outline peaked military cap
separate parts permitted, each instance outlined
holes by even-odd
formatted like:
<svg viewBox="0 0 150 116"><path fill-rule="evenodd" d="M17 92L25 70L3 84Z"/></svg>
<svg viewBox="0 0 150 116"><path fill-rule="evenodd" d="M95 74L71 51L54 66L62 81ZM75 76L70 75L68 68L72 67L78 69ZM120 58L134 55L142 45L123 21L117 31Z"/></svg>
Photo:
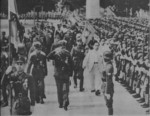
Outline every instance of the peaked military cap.
<svg viewBox="0 0 150 116"><path fill-rule="evenodd" d="M37 41L38 42L34 42L34 46L36 49L40 49L41 47L41 43Z"/></svg>
<svg viewBox="0 0 150 116"><path fill-rule="evenodd" d="M25 58L23 56L19 56L16 61L17 63L21 63L19 62L24 63L25 63Z"/></svg>
<svg viewBox="0 0 150 116"><path fill-rule="evenodd" d="M113 55L111 51L105 51L103 54L104 59L109 60L111 60L113 57Z"/></svg>

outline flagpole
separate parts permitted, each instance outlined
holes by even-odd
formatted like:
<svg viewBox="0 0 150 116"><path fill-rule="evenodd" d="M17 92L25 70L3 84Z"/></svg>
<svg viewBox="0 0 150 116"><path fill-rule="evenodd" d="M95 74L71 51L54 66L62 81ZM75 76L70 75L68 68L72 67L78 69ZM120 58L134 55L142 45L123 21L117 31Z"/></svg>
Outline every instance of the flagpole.
<svg viewBox="0 0 150 116"><path fill-rule="evenodd" d="M11 13L10 15L11 12L10 11L14 10L12 7L16 7L16 1L14 0L15 1L9 0L8 1L8 17L9 31L9 66L12 65L11 59L12 60L11 56L12 58L11 51L12 53L11 48L11 35L12 37L11 32L11 27L12 29L11 24ZM13 101L12 98L13 100L12 91L13 84L10 77L10 115L14 114L12 112ZM13 2L14 2L14 6L11 6ZM18 9L14 9L16 10Z"/></svg>
<svg viewBox="0 0 150 116"><path fill-rule="evenodd" d="M9 26L9 67L11 64L11 20L9 16L8 20ZM12 82L10 80L10 115L12 115L12 103L13 105L12 100Z"/></svg>

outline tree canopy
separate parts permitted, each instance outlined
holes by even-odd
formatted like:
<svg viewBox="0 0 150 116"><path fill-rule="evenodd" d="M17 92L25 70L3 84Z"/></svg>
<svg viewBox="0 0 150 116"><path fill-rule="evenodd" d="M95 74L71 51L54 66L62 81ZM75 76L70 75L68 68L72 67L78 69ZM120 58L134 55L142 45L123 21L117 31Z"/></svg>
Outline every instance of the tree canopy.
<svg viewBox="0 0 150 116"><path fill-rule="evenodd" d="M148 10L149 8L148 6L149 0L100 0L100 6L104 8L106 8L106 7L111 5L115 5L116 7L119 11L123 11L126 8L133 8L133 11L141 9ZM29 11L34 10L32 9L36 6L34 5L42 4L44 7L44 11L50 11L55 9L55 4L60 0L16 0L19 14L28 12ZM65 0L69 2L73 9L79 8L85 5L86 4L86 0ZM1 12L3 12L7 14L8 10L8 0L1 0Z"/></svg>

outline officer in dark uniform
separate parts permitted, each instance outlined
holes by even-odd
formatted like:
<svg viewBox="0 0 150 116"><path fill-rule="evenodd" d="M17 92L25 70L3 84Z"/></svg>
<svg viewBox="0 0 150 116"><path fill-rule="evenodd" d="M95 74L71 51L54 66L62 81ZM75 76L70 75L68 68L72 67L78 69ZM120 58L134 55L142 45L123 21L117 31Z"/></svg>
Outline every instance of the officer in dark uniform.
<svg viewBox="0 0 150 116"><path fill-rule="evenodd" d="M54 41L54 37L55 29L55 25L54 27L52 22L50 25L50 29L52 30L52 44Z"/></svg>
<svg viewBox="0 0 150 116"><path fill-rule="evenodd" d="M6 39L6 32L4 30L2 33L2 47L6 47L8 44L9 42L7 37Z"/></svg>
<svg viewBox="0 0 150 116"><path fill-rule="evenodd" d="M104 86L104 96L106 103L107 109L108 107L108 115L113 115L113 97L114 91L113 76L113 70L114 72L112 61L111 61L113 58L113 56L111 52L110 51L106 51L106 53L105 51L103 55L104 59L105 69L103 73L103 77L102 79Z"/></svg>
<svg viewBox="0 0 150 116"><path fill-rule="evenodd" d="M23 42L24 32L25 34L25 28L22 23L18 26L19 32L20 43L21 42Z"/></svg>
<svg viewBox="0 0 150 116"><path fill-rule="evenodd" d="M7 68L9 65L9 60L7 52L2 48L1 56L0 67L0 73L1 77L0 78L0 82L1 82L5 75L5 72ZM8 105L7 97L6 90L6 86L2 85L2 82L0 88L2 89L2 93L3 101L0 101L1 102L1 106L4 107Z"/></svg>
<svg viewBox="0 0 150 116"><path fill-rule="evenodd" d="M1 53L1 57L0 66L0 76L1 74L0 81L7 68L9 64L9 61L8 54L2 47L1 51L2 49Z"/></svg>
<svg viewBox="0 0 150 116"><path fill-rule="evenodd" d="M36 92L36 100L38 104L39 102L42 104L44 103L43 98L45 98L44 87L45 87L44 80L44 79L47 74L47 68L46 57L45 53L41 51L41 46L38 42L34 45L35 49L31 54L30 53L29 60L27 68L27 73L30 74L31 68L33 64L33 67L32 72L31 72L35 82Z"/></svg>
<svg viewBox="0 0 150 116"><path fill-rule="evenodd" d="M31 113L30 108L31 104L33 107L35 104L35 86L34 82L33 77L29 75L24 72L25 66L25 61L24 57L19 57L16 62L15 66L9 66L6 71L5 76L5 77L2 82L2 85L7 85L5 84L10 82L12 85L13 90L14 88L15 97L14 95L14 100L13 100L14 102L12 106L11 105L12 109L12 114L15 115L30 115ZM28 91L30 91L30 100L28 97ZM6 96L5 96L6 98L8 97Z"/></svg>
<svg viewBox="0 0 150 116"><path fill-rule="evenodd" d="M58 98L59 108L63 108L63 106L66 111L69 104L69 93L70 77L72 76L73 70L73 62L70 54L69 51L66 50L65 45L60 47L59 47L54 50L47 56L49 60L50 59L55 61L54 75L56 83L57 88L57 92Z"/></svg>
<svg viewBox="0 0 150 116"><path fill-rule="evenodd" d="M82 67L83 60L85 56L85 51L82 41L81 36L77 38L76 39L76 43L77 45L76 46L72 48L71 53L74 63L74 88L77 88L77 79L80 79L80 91L84 91L83 84L84 78L83 73L84 69Z"/></svg>
<svg viewBox="0 0 150 116"><path fill-rule="evenodd" d="M89 41L88 46L92 51L94 43L95 40L93 36L92 39Z"/></svg>
<svg viewBox="0 0 150 116"><path fill-rule="evenodd" d="M23 43L19 43L21 44L18 44L17 57L16 55L17 58L21 56L25 58L26 62L27 60L27 51L25 45Z"/></svg>

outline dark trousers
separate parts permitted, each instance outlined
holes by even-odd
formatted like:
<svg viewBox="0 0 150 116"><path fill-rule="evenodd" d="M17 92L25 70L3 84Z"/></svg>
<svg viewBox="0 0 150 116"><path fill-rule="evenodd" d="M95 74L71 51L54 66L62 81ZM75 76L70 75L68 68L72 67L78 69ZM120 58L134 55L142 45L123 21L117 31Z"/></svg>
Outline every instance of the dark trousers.
<svg viewBox="0 0 150 116"><path fill-rule="evenodd" d="M37 77L37 75L33 75L35 83L35 95L36 101L39 101L40 98L44 98L44 94L45 96L44 91L45 93L44 86L45 88L44 81L44 77L42 78Z"/></svg>
<svg viewBox="0 0 150 116"><path fill-rule="evenodd" d="M68 106L69 104L69 80L64 80L55 78L57 89L58 102L60 106Z"/></svg>
<svg viewBox="0 0 150 116"><path fill-rule="evenodd" d="M115 80L118 81L119 79L119 77L121 69L118 67L117 68L117 72L115 76L116 76Z"/></svg>
<svg viewBox="0 0 150 116"><path fill-rule="evenodd" d="M104 95L104 98L106 102L106 105L108 109L108 115L113 115L113 93L109 94L110 96L109 100L107 97L107 96Z"/></svg>
<svg viewBox="0 0 150 116"><path fill-rule="evenodd" d="M19 33L20 42L23 42L23 39L24 33Z"/></svg>
<svg viewBox="0 0 150 116"><path fill-rule="evenodd" d="M3 100L4 102L8 102L8 98L6 90L7 90L7 87L9 83L9 80L5 74L2 81L1 79L2 83L1 81L2 85L1 84L2 88L2 94Z"/></svg>
<svg viewBox="0 0 150 116"><path fill-rule="evenodd" d="M80 73L78 72L79 70L78 71L74 71L74 75L73 80L74 78L74 83L77 87L77 79L80 79L80 90L83 89L83 84L84 80L83 71L80 71Z"/></svg>

